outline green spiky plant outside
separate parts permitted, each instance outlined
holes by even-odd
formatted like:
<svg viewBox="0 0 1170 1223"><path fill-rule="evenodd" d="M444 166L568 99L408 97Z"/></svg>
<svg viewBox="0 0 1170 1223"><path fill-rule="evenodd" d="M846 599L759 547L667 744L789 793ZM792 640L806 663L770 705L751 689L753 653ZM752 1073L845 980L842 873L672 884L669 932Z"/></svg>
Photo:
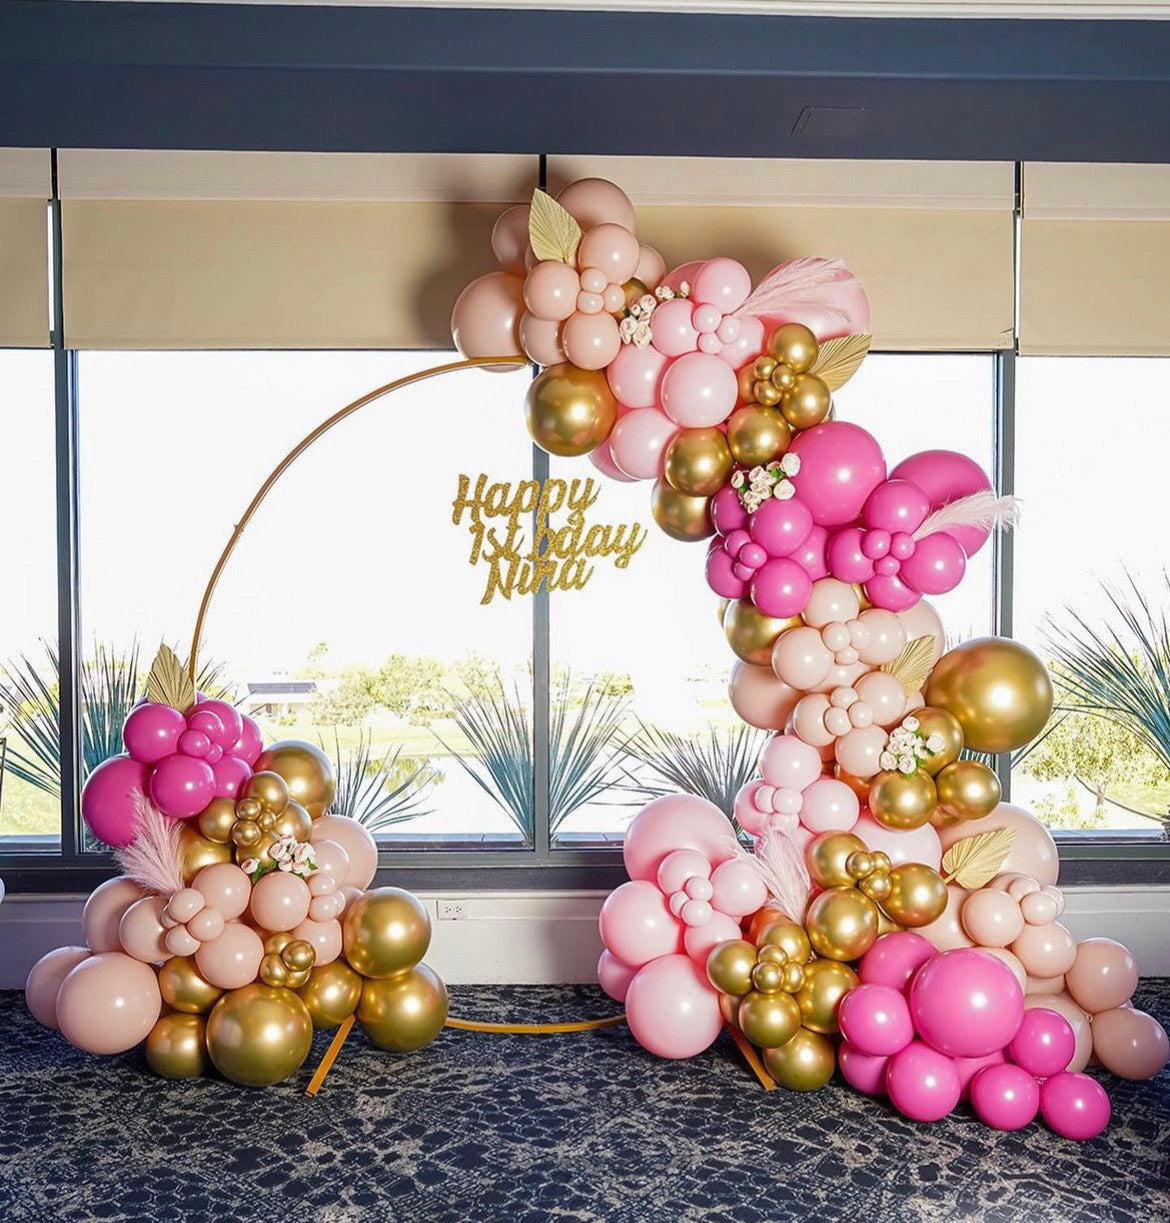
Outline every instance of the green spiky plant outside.
<svg viewBox="0 0 1170 1223"><path fill-rule="evenodd" d="M428 814L433 810L425 803L437 779L437 775L427 760L401 759L402 745L391 748L379 760L371 754L372 736L363 731L356 746L344 752L335 729L333 758L337 769L337 792L331 809L334 813L353 818L373 832Z"/></svg>

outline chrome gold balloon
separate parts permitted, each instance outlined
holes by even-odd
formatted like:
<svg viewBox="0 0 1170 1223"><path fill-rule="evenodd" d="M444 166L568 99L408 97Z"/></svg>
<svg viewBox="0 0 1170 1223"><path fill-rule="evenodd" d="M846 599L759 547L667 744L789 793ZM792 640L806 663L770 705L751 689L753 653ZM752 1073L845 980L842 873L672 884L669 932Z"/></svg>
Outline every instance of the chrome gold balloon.
<svg viewBox="0 0 1170 1223"><path fill-rule="evenodd" d="M935 778L939 806L956 821L977 820L989 815L1001 801L1001 785L997 774L987 766L977 761L960 760L946 766Z"/></svg>
<svg viewBox="0 0 1170 1223"><path fill-rule="evenodd" d="M148 1065L159 1076L170 1079L179 1080L198 1077L208 1072L211 1066L206 1047L206 1020L203 1015L178 1012L173 1012L160 1017L145 1040L145 1054Z"/></svg>
<svg viewBox="0 0 1170 1223"><path fill-rule="evenodd" d="M239 814L246 814L251 818L256 818L264 808L276 814L283 811L290 800L290 792L289 785L281 775L273 771L258 769L244 784L240 791L241 809ZM246 802L250 799L255 799L260 805L260 810L255 809L253 805Z"/></svg>
<svg viewBox="0 0 1170 1223"><path fill-rule="evenodd" d="M663 480L656 480L651 495L651 512L657 525L672 538L684 542L694 542L710 537L715 530L709 516L709 498L704 496L693 496L679 492Z"/></svg>
<svg viewBox="0 0 1170 1223"><path fill-rule="evenodd" d="M791 430L782 413L775 409L761 405L748 405L735 410L728 420L726 440L731 454L737 463L748 468L765 464L787 450L791 440Z"/></svg>
<svg viewBox="0 0 1170 1223"><path fill-rule="evenodd" d="M738 1016L739 997L723 993L719 993L718 997L721 1012L726 1023L738 1027L737 1015Z"/></svg>
<svg viewBox="0 0 1170 1223"><path fill-rule="evenodd" d="M799 616L780 619L763 615L751 600L745 598L731 601L724 616L723 624L725 635L731 648L741 660L757 665L770 665L775 642L781 633L802 623Z"/></svg>
<svg viewBox="0 0 1170 1223"><path fill-rule="evenodd" d="M919 722L918 734L927 739L937 734L945 741L942 749L919 760L919 769L933 776L937 775L941 770L958 759L964 746L963 730L957 718L947 710L926 705L912 714Z"/></svg>
<svg viewBox="0 0 1170 1223"><path fill-rule="evenodd" d="M764 1049L762 1056L767 1069L779 1086L798 1091L815 1091L827 1084L832 1077L836 1062L833 1042L828 1037L801 1027L788 1043L776 1048Z"/></svg>
<svg viewBox="0 0 1170 1223"><path fill-rule="evenodd" d="M841 767L839 763L834 763L833 772L834 777L849 786L863 803L867 802L870 784L870 779L859 778L849 773Z"/></svg>
<svg viewBox="0 0 1170 1223"><path fill-rule="evenodd" d="M287 967L294 972L307 971L314 966L316 959L316 950L313 944L305 939L293 939L281 951L281 958Z"/></svg>
<svg viewBox="0 0 1170 1223"><path fill-rule="evenodd" d="M278 838L291 836L302 842L309 841L312 830L312 819L306 809L298 803L290 800L285 809L276 819L272 831Z"/></svg>
<svg viewBox="0 0 1170 1223"><path fill-rule="evenodd" d="M269 953L262 958L259 971L260 980L266 985L274 987L285 987L289 986L290 971L279 954Z"/></svg>
<svg viewBox="0 0 1170 1223"><path fill-rule="evenodd" d="M446 988L441 980L428 966L422 964L387 979L365 980L356 1013L358 1021L373 1044L392 1052L405 1053L420 1049L431 1043L442 1029L446 1020L448 1001Z"/></svg>
<svg viewBox="0 0 1170 1223"><path fill-rule="evenodd" d="M216 863L232 861L232 847L209 839L201 835L195 826L189 821L183 821L179 833L180 849L182 857L182 872L185 885L189 884L203 867Z"/></svg>
<svg viewBox="0 0 1170 1223"><path fill-rule="evenodd" d="M748 918L747 932L745 936L750 942L757 943L762 932L767 926L779 921L789 921L787 916L775 900L770 899Z"/></svg>
<svg viewBox="0 0 1170 1223"><path fill-rule="evenodd" d="M223 994L223 990L208 983L197 970L193 956L177 956L164 961L158 972L159 989L164 1003L175 1011L196 1015L208 1013Z"/></svg>
<svg viewBox="0 0 1170 1223"><path fill-rule="evenodd" d="M310 971L307 982L296 991L310 1012L314 1028L326 1029L335 1027L355 1011L361 996L363 980L342 958L328 964L315 967Z"/></svg>
<svg viewBox="0 0 1170 1223"><path fill-rule="evenodd" d="M946 886L937 871L925 864L910 862L893 867L889 873L891 889L881 902L882 908L893 921L907 928L923 926L937 919L946 908L948 894Z"/></svg>
<svg viewBox="0 0 1170 1223"><path fill-rule="evenodd" d="M873 819L887 828L902 831L919 828L928 822L938 802L934 780L924 772L917 770L909 774L893 771L880 772L872 779L868 796L868 805Z"/></svg>
<svg viewBox="0 0 1170 1223"><path fill-rule="evenodd" d="M231 798L218 797L213 799L198 817L196 821L199 832L207 840L226 845L231 839L231 833L237 819L235 804Z"/></svg>
<svg viewBox="0 0 1170 1223"><path fill-rule="evenodd" d="M831 395L827 386L820 378L810 374L798 374L792 388L784 392L779 409L793 430L805 430L825 420L832 405Z"/></svg>
<svg viewBox="0 0 1170 1223"><path fill-rule="evenodd" d="M643 281L635 277L631 278L623 283L622 287L625 294L625 305L627 309L641 298L647 294L649 290Z"/></svg>
<svg viewBox="0 0 1170 1223"><path fill-rule="evenodd" d="M865 845L857 836L848 832L825 832L813 837L806 847L806 858L810 875L815 883L822 887L847 886L854 881L846 865L852 854L865 852Z"/></svg>
<svg viewBox="0 0 1170 1223"><path fill-rule="evenodd" d="M945 653L937 662L927 682L925 695L928 706L942 706L954 715L963 728L966 747L974 751L997 753L1021 748L1041 733L1052 711L1054 698L1052 683L1041 660L1030 650L1011 639L991 637L971 640Z"/></svg>
<svg viewBox="0 0 1170 1223"><path fill-rule="evenodd" d="M666 480L676 491L693 496L709 497L720 491L735 465L726 438L719 428L684 428L669 442L664 453L663 473Z"/></svg>
<svg viewBox="0 0 1170 1223"><path fill-rule="evenodd" d="M899 931L905 928L889 918L885 912L879 909L879 925L878 929L879 937L884 934Z"/></svg>
<svg viewBox="0 0 1170 1223"><path fill-rule="evenodd" d="M819 346L815 335L811 329L800 323L790 322L778 326L768 338L768 352L779 362L787 366L795 373L802 374L811 369L816 360L819 350Z"/></svg>
<svg viewBox="0 0 1170 1223"><path fill-rule="evenodd" d="M709 981L720 992L740 996L749 993L753 987L752 974L757 962L756 948L750 943L740 938L718 943L709 953L706 963L706 970Z"/></svg>
<svg viewBox="0 0 1170 1223"><path fill-rule="evenodd" d="M255 771L270 771L278 774L286 782L291 800L301 805L314 820L325 813L333 802L336 792L336 781L333 765L328 756L319 748L307 742L291 740L277 742L261 753L254 765Z"/></svg>
<svg viewBox="0 0 1170 1223"><path fill-rule="evenodd" d="M741 1000L737 1012L738 1025L746 1038L753 1044L761 1048L770 1048L782 1045L792 1038L801 1025L801 1010L791 994L784 992L762 993L753 991Z"/></svg>
<svg viewBox="0 0 1170 1223"><path fill-rule="evenodd" d="M841 998L851 989L860 983L859 977L849 966L838 961L827 959L818 959L805 966L804 983L794 996L801 1012L804 1026L819 1033L835 1033L838 1029L836 1014Z"/></svg>
<svg viewBox="0 0 1170 1223"><path fill-rule="evenodd" d="M805 924L813 949L819 955L835 961L856 960L870 948L877 937L878 911L875 903L854 887L836 886L822 891L811 901L806 915Z"/></svg>
<svg viewBox="0 0 1170 1223"><path fill-rule="evenodd" d="M757 939L757 944L761 951L768 946L778 946L785 952L788 962L796 964L804 964L810 959L812 951L808 936L803 926L786 918L781 918L771 922L762 928Z"/></svg>
<svg viewBox="0 0 1170 1223"><path fill-rule="evenodd" d="M568 362L549 367L530 383L526 398L526 421L532 439L541 448L552 454L566 457L584 455L597 448L608 436L617 418L618 405L602 370L584 370Z"/></svg>
<svg viewBox="0 0 1170 1223"><path fill-rule="evenodd" d="M302 1065L310 1051L313 1027L307 1007L297 995L288 989L254 983L226 993L208 1016L206 1036L208 1052L217 1070L232 1082L247 1086L266 1086L285 1079Z"/></svg>
<svg viewBox="0 0 1170 1223"><path fill-rule="evenodd" d="M344 954L351 966L364 977L387 978L415 966L426 953L431 937L431 923L425 906L411 893L395 887L382 887L365 892L351 903L342 920Z"/></svg>

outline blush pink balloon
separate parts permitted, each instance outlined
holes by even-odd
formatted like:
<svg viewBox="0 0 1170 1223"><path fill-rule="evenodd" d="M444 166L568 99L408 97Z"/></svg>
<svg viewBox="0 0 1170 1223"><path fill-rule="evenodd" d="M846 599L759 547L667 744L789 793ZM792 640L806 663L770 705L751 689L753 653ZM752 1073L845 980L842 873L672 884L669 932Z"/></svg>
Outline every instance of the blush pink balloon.
<svg viewBox="0 0 1170 1223"><path fill-rule="evenodd" d="M843 1040L838 1048L837 1055L838 1066L847 1082L857 1090L865 1094L877 1096L885 1095L885 1083L889 1057L867 1055L856 1048L847 1040Z"/></svg>
<svg viewBox="0 0 1170 1223"><path fill-rule="evenodd" d="M528 248L530 211L529 205L515 205L502 212L493 226L490 242L493 253L503 270L522 274L525 269L525 256Z"/></svg>
<svg viewBox="0 0 1170 1223"><path fill-rule="evenodd" d="M162 1001L155 972L150 966L121 952L111 951L94 955L80 962L64 977L56 998L55 1016L62 1035L77 1048L93 1054L117 1054L132 1048L144 1040L159 1017Z"/></svg>
<svg viewBox="0 0 1170 1223"><path fill-rule="evenodd" d="M1046 1080L1040 1087L1040 1109L1044 1119L1051 1129L1063 1137L1076 1140L1086 1140L1098 1136L1108 1125L1111 1114L1110 1101L1103 1087L1094 1079L1082 1073L1063 1072Z"/></svg>
<svg viewBox="0 0 1170 1223"><path fill-rule="evenodd" d="M1123 945L1113 940L1101 938L1083 940L1077 947L1073 964L1066 970L1065 979L1068 993L1080 1007L1092 1014L1122 1006L1131 998L1138 982L1138 969L1133 957Z"/></svg>
<svg viewBox="0 0 1170 1223"><path fill-rule="evenodd" d="M723 423L734 409L739 394L735 371L717 357L704 352L687 352L673 362L663 374L660 391L662 407L667 416L683 427L708 427Z"/></svg>
<svg viewBox="0 0 1170 1223"><path fill-rule="evenodd" d="M760 768L765 781L778 789L784 788L803 791L821 776L821 761L818 751L791 735L781 734L769 739L761 755Z"/></svg>
<svg viewBox="0 0 1170 1223"><path fill-rule="evenodd" d="M633 276L641 257L641 249L630 228L611 222L597 225L585 232L578 246L577 257L578 265L583 268L596 268L604 273L609 283L621 285Z"/></svg>
<svg viewBox="0 0 1170 1223"><path fill-rule="evenodd" d="M343 940L341 924L338 920L316 921L311 918L300 923L292 931L294 940L302 939L311 943L316 951L315 964L319 966L335 961L341 953Z"/></svg>
<svg viewBox="0 0 1170 1223"><path fill-rule="evenodd" d="M757 666L738 660L732 667L729 684L729 699L737 715L745 722L760 729L782 731L802 693L777 678L770 667Z"/></svg>
<svg viewBox="0 0 1170 1223"><path fill-rule="evenodd" d="M373 836L366 827L350 817L333 814L326 814L313 821L310 840L315 846L327 840L341 846L347 856L348 861L344 872L330 871L341 885L368 888L372 882L378 866L378 850ZM318 859L318 870L324 869Z"/></svg>
<svg viewBox="0 0 1170 1223"><path fill-rule="evenodd" d="M148 703L135 707L126 718L123 728L123 741L129 755L142 764L152 764L176 751L179 737L186 731L186 721L182 713L166 705L155 703Z"/></svg>
<svg viewBox="0 0 1170 1223"><path fill-rule="evenodd" d="M127 908L119 924L119 938L121 949L134 958L145 963L159 963L168 958L169 954L165 942L166 928L162 921L166 900L160 896L149 896L136 901Z"/></svg>
<svg viewBox="0 0 1170 1223"><path fill-rule="evenodd" d="M578 180L564 188L557 196L558 201L586 230L604 224L613 223L633 232L635 225L635 211L629 198L623 190L615 184L605 179L591 177Z"/></svg>
<svg viewBox="0 0 1170 1223"><path fill-rule="evenodd" d="M941 657L945 643L945 631L940 618L934 607L924 600L919 600L910 608L898 613L898 618L904 630L907 641L924 636L933 640L932 665Z"/></svg>
<svg viewBox="0 0 1170 1223"><path fill-rule="evenodd" d="M755 573L751 580L749 588L752 599L761 612L768 616L784 619L799 614L805 605L812 588L812 579L804 568L797 562L788 557L778 557L766 561Z"/></svg>
<svg viewBox="0 0 1170 1223"><path fill-rule="evenodd" d="M566 358L561 339L561 322L542 319L526 311L521 318L519 329L520 344L526 354L535 364L547 367L564 362Z"/></svg>
<svg viewBox="0 0 1170 1223"><path fill-rule="evenodd" d="M768 890L757 870L744 860L735 857L716 867L711 876L713 891L711 902L714 909L733 918L743 918L762 907L768 896Z"/></svg>
<svg viewBox="0 0 1170 1223"><path fill-rule="evenodd" d="M263 736L257 723L247 715L241 715L242 730L239 738L231 750L231 754L241 759L251 767L263 750Z"/></svg>
<svg viewBox="0 0 1170 1223"><path fill-rule="evenodd" d="M617 466L608 440L589 452L587 457L589 462L600 472L607 477L621 483L629 483L636 482L635 478L625 473Z"/></svg>
<svg viewBox="0 0 1170 1223"><path fill-rule="evenodd" d="M240 916L248 906L252 888L251 882L247 874L233 863L214 863L200 870L192 882L192 887L203 895L206 906L216 908L226 919L231 920Z"/></svg>
<svg viewBox="0 0 1170 1223"><path fill-rule="evenodd" d="M913 830L892 830L878 823L866 812L860 818L852 830L865 844L868 849L885 852L895 866L905 862L918 862L939 869L942 851L936 830L929 824ZM844 762L843 767L852 772Z"/></svg>
<svg viewBox="0 0 1170 1223"><path fill-rule="evenodd" d="M584 314L576 312L563 324L561 342L568 360L582 369L593 370L603 369L615 359L621 347L621 341L617 321L607 313Z"/></svg>
<svg viewBox="0 0 1170 1223"><path fill-rule="evenodd" d="M1024 921L1018 901L1001 891L989 889L979 889L971 893L963 905L961 919L965 933L980 947L1005 948L1021 935L1024 927Z"/></svg>
<svg viewBox="0 0 1170 1223"><path fill-rule="evenodd" d="M223 915L219 910L212 908L204 908L187 922L187 932L200 943L220 937L226 925L226 921Z"/></svg>
<svg viewBox="0 0 1170 1223"><path fill-rule="evenodd" d="M901 991L893 987L877 984L863 984L853 988L841 999L837 1014L838 1024L845 1039L861 1053L876 1057L891 1056L907 1046L914 1038L915 1033L906 999Z"/></svg>
<svg viewBox="0 0 1170 1223"><path fill-rule="evenodd" d="M1031 813L1020 807L1007 803L1001 803L987 816L977 820L964 821L938 830L944 851L949 848L955 841L996 829L1011 827L1015 833L1011 847L1001 869L1002 873L1018 873L1030 876L1042 886L1056 885L1059 869L1059 861L1055 843L1050 833Z"/></svg>
<svg viewBox="0 0 1170 1223"><path fill-rule="evenodd" d="M952 1059L921 1041L916 1040L891 1057L886 1070L886 1089L892 1103L904 1115L916 1121L937 1121L952 1111L959 1101L961 1090L958 1074Z"/></svg>
<svg viewBox="0 0 1170 1223"><path fill-rule="evenodd" d="M920 935L909 931L895 931L879 937L859 962L858 973L863 983L884 986L904 992L915 972L936 954L935 947Z"/></svg>
<svg viewBox="0 0 1170 1223"><path fill-rule="evenodd" d="M212 765L214 796L237 799L244 784L252 776L252 770L248 763L235 755L224 755Z"/></svg>
<svg viewBox="0 0 1170 1223"><path fill-rule="evenodd" d="M730 841L731 827L724 813L712 803L693 795L673 794L654 799L643 807L630 823L626 831L623 850L624 863L628 874L633 880L654 880L661 861L668 853L681 848L695 849L715 866L733 856L736 848Z"/></svg>
<svg viewBox="0 0 1170 1223"><path fill-rule="evenodd" d="M128 755L116 755L106 760L90 773L82 791L81 806L82 815L91 832L101 841L114 848L123 848L133 840L135 833L135 797L146 792L148 786L146 766Z"/></svg>
<svg viewBox="0 0 1170 1223"><path fill-rule="evenodd" d="M80 963L91 956L89 947L66 946L55 949L40 958L33 966L28 975L25 986L25 1001L29 1011L40 1024L51 1029L57 1029L56 1002L60 987L66 975Z"/></svg>
<svg viewBox="0 0 1170 1223"><path fill-rule="evenodd" d="M608 896L602 906L599 919L600 934L605 945L619 960L635 968L661 956L681 953L683 949L682 925L668 907L667 899L657 886L644 880L635 880L621 885Z"/></svg>
<svg viewBox="0 0 1170 1223"><path fill-rule="evenodd" d="M665 263L662 256L656 249L645 244L641 244L639 261L634 273L634 277L643 283L649 291L653 292L662 281L665 274Z"/></svg>
<svg viewBox="0 0 1170 1223"><path fill-rule="evenodd" d="M563 322L576 311L580 282L577 272L559 260L545 260L536 264L529 272L524 283L523 296L525 305L529 313L539 320L555 323Z"/></svg>
<svg viewBox="0 0 1170 1223"><path fill-rule="evenodd" d="M705 970L685 955L666 955L641 968L630 983L625 1001L627 1020L632 1034L645 1049L659 1057L675 1059L692 1057L709 1047L718 1036L724 1024L717 993L708 983Z"/></svg>
<svg viewBox="0 0 1170 1223"><path fill-rule="evenodd" d="M842 526L857 518L871 493L886 476L886 465L879 445L869 433L855 425L839 421L828 421L798 433L789 450L801 459L801 470L793 479L799 497L808 507L816 524L826 526Z"/></svg>
<svg viewBox="0 0 1170 1223"><path fill-rule="evenodd" d="M606 950L602 950L597 967L598 982L605 993L619 1003L624 1002L630 983L638 969L623 963Z"/></svg>
<svg viewBox="0 0 1170 1223"><path fill-rule="evenodd" d="M1019 1130L1030 1124L1038 1112L1040 1103L1040 1086L1033 1076L1019 1066L1007 1063L984 1067L972 1079L969 1088L971 1104L976 1114L989 1127L1003 1131Z"/></svg>
<svg viewBox="0 0 1170 1223"><path fill-rule="evenodd" d="M83 940L92 952L121 951L119 928L122 917L130 906L147 894L135 881L125 877L117 877L105 881L92 892L86 901L82 915Z"/></svg>
<svg viewBox="0 0 1170 1223"><path fill-rule="evenodd" d="M668 364L668 358L652 346L642 347L632 344L622 345L617 355L607 368L606 375L610 388L618 402L628 408L650 408L657 406L659 387L663 373Z"/></svg>
<svg viewBox="0 0 1170 1223"><path fill-rule="evenodd" d="M149 781L150 798L163 813L174 819L192 818L204 809L215 795L215 775L211 766L203 760L181 755L166 757L156 765Z"/></svg>
<svg viewBox="0 0 1170 1223"><path fill-rule="evenodd" d="M342 845L328 838L323 834L321 838L313 841L318 870L336 879L345 880L349 871L350 863L348 853Z"/></svg>
<svg viewBox="0 0 1170 1223"><path fill-rule="evenodd" d="M519 340L519 326L524 307L523 296L524 278L511 272L495 271L475 279L462 290L454 305L451 318L451 332L456 346L465 358L497 356L523 356Z"/></svg>
<svg viewBox="0 0 1170 1223"><path fill-rule="evenodd" d="M235 989L251 983L256 978L264 951L262 942L255 930L239 921L229 921L218 938L200 944L195 954L196 964L201 976L213 986L223 989Z"/></svg>
<svg viewBox="0 0 1170 1223"><path fill-rule="evenodd" d="M691 299L697 303L715 305L722 314L730 314L741 306L751 292L751 278L746 268L735 260L723 256L705 261L695 273L691 288Z"/></svg>
<svg viewBox="0 0 1170 1223"><path fill-rule="evenodd" d="M1021 935L1009 946L1012 952L1020 961L1030 977L1049 978L1061 976L1073 967L1077 952L1076 943L1069 931L1057 921L1041 925L1025 925Z"/></svg>
<svg viewBox="0 0 1170 1223"><path fill-rule="evenodd" d="M1170 1056L1170 1044L1163 1026L1152 1016L1127 1005L1094 1014L1092 1021L1093 1052L1106 1069L1122 1078L1137 1080L1152 1078L1160 1072Z"/></svg>
<svg viewBox="0 0 1170 1223"><path fill-rule="evenodd" d="M918 932L940 951L945 951L973 947L973 940L966 934L961 921L961 914L969 892L954 883L947 885L947 902L943 913L931 923L918 928Z"/></svg>
<svg viewBox="0 0 1170 1223"><path fill-rule="evenodd" d="M990 490L991 484L983 470L971 459L957 452L944 450L931 450L912 455L897 465L891 474L891 478L911 481L922 490L932 511L962 497ZM949 529L948 534L960 545L967 556L973 555L986 541L990 533L988 528L976 526L964 526Z"/></svg>
<svg viewBox="0 0 1170 1223"><path fill-rule="evenodd" d="M917 1032L932 1047L952 1057L979 1057L1005 1047L1018 1031L1024 1015L1024 996L1014 975L1000 960L971 949L956 949L939 954L920 968L912 980L908 994L910 1010Z"/></svg>
<svg viewBox="0 0 1170 1223"><path fill-rule="evenodd" d="M1047 1078L1066 1069L1076 1052L1076 1037L1071 1025L1065 1017L1058 1012L1039 1007L1025 1011L1020 1027L1008 1046L1008 1053L1012 1060L1030 1075L1039 1078Z"/></svg>
<svg viewBox="0 0 1170 1223"><path fill-rule="evenodd" d="M803 805L800 815L801 823L812 832L819 833L829 831L850 831L856 825L860 811L859 799L854 791L846 784L833 778L822 778L813 782L803 793Z"/></svg>
<svg viewBox="0 0 1170 1223"><path fill-rule="evenodd" d="M713 912L709 921L702 926L687 926L684 935L684 946L686 954L703 968L711 951L719 943L740 938L741 934L739 922L723 913Z"/></svg>
<svg viewBox="0 0 1170 1223"><path fill-rule="evenodd" d="M615 463L625 474L635 479L656 479L661 471L664 451L668 443L678 431L678 425L656 408L640 408L624 413L616 422L610 436L610 447Z"/></svg>
<svg viewBox="0 0 1170 1223"><path fill-rule="evenodd" d="M837 740L833 750L836 760L845 771L860 779L872 778L880 769L880 759L888 737L884 729L879 726L874 725L854 729ZM829 684L817 685L823 691L842 686L849 686L855 676L842 676ZM925 836L916 842L929 852L930 838ZM910 853L908 841L901 852ZM867 668L861 663L856 665L863 673ZM895 836L910 835L895 832Z"/></svg>
<svg viewBox="0 0 1170 1223"><path fill-rule="evenodd" d="M695 352L697 348L698 334L692 324L693 307L688 299L676 298L660 303L652 314L650 326L653 347L660 353L668 357L676 357Z"/></svg>
<svg viewBox="0 0 1170 1223"><path fill-rule="evenodd" d="M265 930L274 932L291 930L308 917L311 898L308 886L304 880L288 872L272 871L262 876L253 887L250 903L250 912L255 923Z"/></svg>

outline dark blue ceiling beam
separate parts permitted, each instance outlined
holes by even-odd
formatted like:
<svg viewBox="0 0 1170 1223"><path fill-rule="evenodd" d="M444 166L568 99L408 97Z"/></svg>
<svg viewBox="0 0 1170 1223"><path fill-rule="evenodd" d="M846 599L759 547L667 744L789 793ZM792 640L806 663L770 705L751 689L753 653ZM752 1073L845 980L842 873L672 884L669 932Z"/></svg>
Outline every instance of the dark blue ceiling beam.
<svg viewBox="0 0 1170 1223"><path fill-rule="evenodd" d="M750 156L1170 161L1170 23L1135 22L845 19L654 13L164 4L76 3L65 0L8 0L0 5L0 145L321 150L533 152Z"/></svg>

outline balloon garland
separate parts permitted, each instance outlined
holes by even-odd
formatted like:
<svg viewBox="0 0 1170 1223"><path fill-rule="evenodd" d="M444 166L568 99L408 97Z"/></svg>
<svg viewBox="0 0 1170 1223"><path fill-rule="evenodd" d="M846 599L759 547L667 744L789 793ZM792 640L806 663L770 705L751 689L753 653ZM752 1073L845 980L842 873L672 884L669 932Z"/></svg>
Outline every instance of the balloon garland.
<svg viewBox="0 0 1170 1223"><path fill-rule="evenodd" d="M706 541L705 574L734 654L729 699L743 721L774 733L733 807L737 831L717 807L691 794L666 795L647 804L627 827L623 855L630 879L604 901L599 983L625 1006L632 1034L651 1054L678 1059L704 1051L728 1025L766 1085L815 1090L839 1068L847 1082L918 1120L938 1120L965 1097L988 1126L1018 1129L1040 1113L1055 1132L1078 1139L1100 1132L1110 1117L1105 1089L1081 1072L1091 1056L1128 1078L1155 1074L1167 1060L1167 1036L1155 1020L1127 1005L1138 977L1127 949L1107 939L1076 942L1062 924L1056 844L1032 814L1002 802L997 774L973 754L1014 751L1040 734L1053 708L1053 687L1041 660L1016 641L990 637L945 649L942 624L925 597L953 590L994 528L1012 526L1017 508L970 458L947 450L922 451L889 470L879 443L863 428L834 418L833 394L854 374L870 348L868 299L840 261L799 259L771 270L756 286L738 261L718 257L674 268L636 238L634 207L616 184L589 178L502 214L491 239L501 269L468 284L453 307L452 336L466 357L510 353L543 367L528 392L527 423L534 442L555 455L583 456L616 481L651 480L654 521L675 540Z"/></svg>

